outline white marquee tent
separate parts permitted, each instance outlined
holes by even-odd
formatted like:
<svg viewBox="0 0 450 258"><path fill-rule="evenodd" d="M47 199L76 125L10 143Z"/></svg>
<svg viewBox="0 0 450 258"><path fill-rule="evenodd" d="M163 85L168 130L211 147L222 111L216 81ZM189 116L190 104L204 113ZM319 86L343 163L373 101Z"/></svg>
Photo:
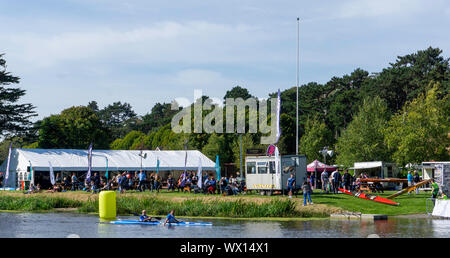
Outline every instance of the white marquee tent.
<svg viewBox="0 0 450 258"><path fill-rule="evenodd" d="M108 171L137 171L141 169L141 161L142 163L142 169L146 171L156 171L157 165L157 160L159 160L159 171L173 171L185 169L185 158L187 153L186 170L197 170L201 159L202 169L206 171L211 171L215 170L215 163L199 151L195 150L190 150L186 151L182 150L154 151L145 150L142 152L145 158L141 158L139 150L92 150L92 171L105 171L108 165ZM49 163L50 161L54 171L87 171L88 167L88 150L66 149L12 149L9 172L10 174L8 182L4 185L13 187L16 182L18 176L23 176L30 171L30 163L34 171L49 171ZM6 159L0 167L0 171L6 172Z"/></svg>

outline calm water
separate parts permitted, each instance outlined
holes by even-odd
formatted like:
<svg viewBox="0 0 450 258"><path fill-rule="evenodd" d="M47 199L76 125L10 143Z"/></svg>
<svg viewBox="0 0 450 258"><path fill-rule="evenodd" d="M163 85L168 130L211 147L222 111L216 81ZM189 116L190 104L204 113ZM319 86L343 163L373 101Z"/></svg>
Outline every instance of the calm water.
<svg viewBox="0 0 450 258"><path fill-rule="evenodd" d="M285 237L292 238L313 238L328 237L335 238L360 237L364 238L371 234L377 234L381 237L388 237L392 238L400 237L437 238L450 237L450 220L444 219L418 218L397 218L391 217L386 221L333 220L277 222L230 220L200 220L192 219L188 221L199 221L212 222L214 226L178 226L164 227L160 225L115 225L102 222L97 216L81 214L61 213L0 213L0 237L13 238L29 237L34 238L44 237L57 238L63 238L75 234L81 237L100 238L116 238L141 237L150 238L154 237L161 238L173 237L194 238L218 237L223 238L249 238L272 237L281 238ZM135 217L120 217L124 219L129 219Z"/></svg>

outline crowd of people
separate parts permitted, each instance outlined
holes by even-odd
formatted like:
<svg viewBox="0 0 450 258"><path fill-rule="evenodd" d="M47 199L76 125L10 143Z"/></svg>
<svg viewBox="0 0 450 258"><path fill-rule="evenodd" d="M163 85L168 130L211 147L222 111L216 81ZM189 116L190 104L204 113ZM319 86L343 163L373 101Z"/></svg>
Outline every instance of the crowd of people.
<svg viewBox="0 0 450 258"><path fill-rule="evenodd" d="M335 194L339 192L338 188L344 189L350 191L358 191L361 186L361 179L367 179L368 177L366 173L362 173L357 176L352 176L346 169L342 175L338 170L336 170L330 173L326 171L321 172L316 178L316 173L312 173L308 177L308 181L313 189L321 189L321 193L333 193ZM373 190L376 191L383 192L382 184L376 182L373 186Z"/></svg>
<svg viewBox="0 0 450 258"><path fill-rule="evenodd" d="M245 181L232 176L226 177L221 177L218 181L214 176L208 175L203 175L201 179L201 184L199 184L199 179L196 173L192 172L182 173L177 179L171 174L168 175L167 179L163 179L157 172L149 173L144 171L123 172L113 176L109 179L96 172L89 178L84 178L84 183L80 182L80 178L74 173L70 176L61 177L60 172L55 175L55 183L46 192L84 191L95 193L105 190L116 190L122 193L129 191L137 191L141 192L146 191L155 192L159 192L163 189L169 192L185 192L211 194L236 195L241 194L245 189ZM41 191L39 183L35 186L31 183L29 189L26 193L32 193Z"/></svg>

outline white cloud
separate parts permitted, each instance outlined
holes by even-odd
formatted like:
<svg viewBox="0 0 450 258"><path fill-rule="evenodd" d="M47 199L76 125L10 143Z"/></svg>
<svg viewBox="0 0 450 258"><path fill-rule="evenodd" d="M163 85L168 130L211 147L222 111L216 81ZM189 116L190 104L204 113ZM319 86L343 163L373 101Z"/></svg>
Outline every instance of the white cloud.
<svg viewBox="0 0 450 258"><path fill-rule="evenodd" d="M420 0L357 0L354 0L343 3L338 9L337 12L340 18L351 18L372 17L376 17L390 15L398 15L400 16L413 14L422 10L422 7L424 2Z"/></svg>
<svg viewBox="0 0 450 258"><path fill-rule="evenodd" d="M263 45L261 40L269 40L270 36L266 35L260 28L244 25L227 25L204 22L188 22L184 23L170 22L161 22L148 26L123 30L118 30L106 27L96 28L86 28L81 31L71 32L62 31L47 35L32 33L19 33L0 38L10 49L9 54L36 68L54 66L67 61L111 60L127 62L146 63L158 62L167 63L176 62L195 63L253 61L261 59L255 50L259 46ZM242 51L246 49L251 51Z"/></svg>

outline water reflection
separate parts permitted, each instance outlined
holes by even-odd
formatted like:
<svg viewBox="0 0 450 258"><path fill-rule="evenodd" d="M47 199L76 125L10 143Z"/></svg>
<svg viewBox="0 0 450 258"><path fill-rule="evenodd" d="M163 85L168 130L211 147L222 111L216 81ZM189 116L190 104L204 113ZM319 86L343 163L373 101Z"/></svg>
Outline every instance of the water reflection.
<svg viewBox="0 0 450 258"><path fill-rule="evenodd" d="M276 222L250 222L242 225L242 233L240 237L247 238L279 238L283 237L283 232L280 226L280 223Z"/></svg>
<svg viewBox="0 0 450 258"><path fill-rule="evenodd" d="M230 238L316 238L326 237L331 238L365 238L374 233L384 238L407 237L424 238L435 237L442 238L450 236L450 220L446 220L426 218L390 218L386 220L375 221L367 220L332 220L328 219L304 221L258 221L236 220L189 220L193 221L207 221L212 222L213 226L203 227L193 226L189 227L185 226L137 225L113 225L101 220L95 215L57 213L0 213L0 237L19 238L26 237L37 238L41 237L52 238L64 238L70 235L77 235L81 237L120 238L150 238L154 237L163 238L175 238L179 237L196 238L207 238L211 237ZM122 217L129 220L134 217Z"/></svg>

